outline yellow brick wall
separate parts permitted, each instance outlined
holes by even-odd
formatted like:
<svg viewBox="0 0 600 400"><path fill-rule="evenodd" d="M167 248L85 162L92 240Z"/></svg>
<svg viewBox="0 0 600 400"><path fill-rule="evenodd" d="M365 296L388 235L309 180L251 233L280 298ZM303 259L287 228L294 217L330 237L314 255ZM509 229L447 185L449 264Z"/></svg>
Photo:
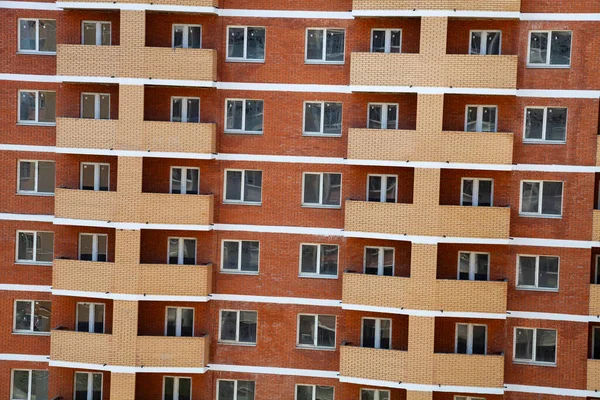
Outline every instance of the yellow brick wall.
<svg viewBox="0 0 600 400"><path fill-rule="evenodd" d="M455 354L441 354L437 353L433 355L434 379L434 384L456 386L495 387L503 387L504 381L504 356L498 355L477 355Z"/></svg>
<svg viewBox="0 0 600 400"><path fill-rule="evenodd" d="M95 364L110 364L112 360L113 339L113 335L61 330L53 330L51 333L51 345L50 356L52 360L72 362L79 362Z"/></svg>
<svg viewBox="0 0 600 400"><path fill-rule="evenodd" d="M135 400L135 392L136 374L116 373L111 373L110 390L110 400Z"/></svg>
<svg viewBox="0 0 600 400"><path fill-rule="evenodd" d="M113 305L112 365L128 366L136 365L137 339L138 313L138 301L131 301L115 300Z"/></svg>
<svg viewBox="0 0 600 400"><path fill-rule="evenodd" d="M431 392L419 391L412 391L408 390L406 393L406 400L432 400L433 398L433 393Z"/></svg>
<svg viewBox="0 0 600 400"><path fill-rule="evenodd" d="M207 296L211 293L212 285L212 265L187 266L154 264L141 264L139 267L139 275L137 293L143 294L181 296Z"/></svg>
<svg viewBox="0 0 600 400"><path fill-rule="evenodd" d="M202 337L181 337L139 336L137 339L137 356L136 365L147 367L161 367L198 368L202 368L206 366L205 362L209 357L205 354L207 347L208 336Z"/></svg>
<svg viewBox="0 0 600 400"><path fill-rule="evenodd" d="M600 285L596 284L590 284L589 309L589 315L600 316Z"/></svg>
<svg viewBox="0 0 600 400"><path fill-rule="evenodd" d="M593 210L593 227L592 240L595 241L600 241L600 210Z"/></svg>
<svg viewBox="0 0 600 400"><path fill-rule="evenodd" d="M461 312L496 313L505 314L507 309L507 282L476 281L442 280L436 280L435 284L436 288L436 309L452 312L454 311Z"/></svg>
<svg viewBox="0 0 600 400"><path fill-rule="evenodd" d="M410 315L409 320L408 345L408 367L406 381L412 383L433 384L433 362L435 317L423 317Z"/></svg>
<svg viewBox="0 0 600 400"><path fill-rule="evenodd" d="M340 346L340 375L366 379L383 380L395 382L406 382L407 372L408 368L407 361L407 352L395 350L385 350L369 348L363 348L356 346Z"/></svg>
<svg viewBox="0 0 600 400"><path fill-rule="evenodd" d="M492 11L516 12L520 11L520 0L495 0L491 1L487 0L353 0L353 10L411 10L415 9L420 10L426 9L445 10L455 10Z"/></svg>
<svg viewBox="0 0 600 400"><path fill-rule="evenodd" d="M588 359L587 362L587 390L592 390L596 391L600 390L600 360L596 360Z"/></svg>

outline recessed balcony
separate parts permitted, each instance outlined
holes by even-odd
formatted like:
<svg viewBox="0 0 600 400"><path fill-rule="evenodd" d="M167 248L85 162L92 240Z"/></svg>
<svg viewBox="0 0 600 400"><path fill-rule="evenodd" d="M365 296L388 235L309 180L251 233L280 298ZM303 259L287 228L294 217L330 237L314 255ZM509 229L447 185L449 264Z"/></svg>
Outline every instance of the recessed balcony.
<svg viewBox="0 0 600 400"><path fill-rule="evenodd" d="M399 308L403 307L415 309L423 309L423 307L418 307L420 297L415 297L411 296L411 282L409 278L392 276L381 276L358 273L344 273L343 277L342 304L362 305L367 306L380 307Z"/></svg>
<svg viewBox="0 0 600 400"><path fill-rule="evenodd" d="M340 377L346 377L396 382L406 381L406 373L408 361L408 352L397 350L378 349L349 346L340 346Z"/></svg>
<svg viewBox="0 0 600 400"><path fill-rule="evenodd" d="M590 284L589 307L589 315L597 316L600 315L600 284Z"/></svg>
<svg viewBox="0 0 600 400"><path fill-rule="evenodd" d="M390 0L386 1L376 0L353 0L353 10L433 10L458 10L504 12L519 12L521 0L471 0L467 1L461 0L439 0L435 1L427 0Z"/></svg>
<svg viewBox="0 0 600 400"><path fill-rule="evenodd" d="M455 354L446 354L436 353L433 358L434 378L434 384L438 385L449 386L490 387L502 388L504 384L504 355L477 355Z"/></svg>
<svg viewBox="0 0 600 400"><path fill-rule="evenodd" d="M593 210L593 215L592 213L593 219L593 224L592 229L593 227L592 234L592 240L595 241L600 241L600 210Z"/></svg>

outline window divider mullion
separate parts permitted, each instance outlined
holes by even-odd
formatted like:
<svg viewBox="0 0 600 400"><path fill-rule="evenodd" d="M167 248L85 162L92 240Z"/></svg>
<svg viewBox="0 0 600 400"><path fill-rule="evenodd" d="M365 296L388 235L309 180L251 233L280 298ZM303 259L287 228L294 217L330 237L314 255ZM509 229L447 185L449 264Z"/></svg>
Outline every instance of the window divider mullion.
<svg viewBox="0 0 600 400"><path fill-rule="evenodd" d="M316 348L318 345L318 315L314 315L314 344Z"/></svg>
<svg viewBox="0 0 600 400"><path fill-rule="evenodd" d="M248 35L248 26L244 27L244 31L243 48L243 59L245 60L247 59L247 55Z"/></svg>
<svg viewBox="0 0 600 400"><path fill-rule="evenodd" d="M96 45L98 46L102 44L102 39L101 30L102 24L101 22L97 22L95 23L96 33Z"/></svg>
<svg viewBox="0 0 600 400"><path fill-rule="evenodd" d="M35 262L37 261L37 231L33 231L32 233L33 239L32 257L32 261ZM34 303L32 301L32 307L33 307ZM32 308L32 312L33 312L33 308Z"/></svg>
<svg viewBox="0 0 600 400"><path fill-rule="evenodd" d="M188 105L187 98L186 98L185 97L181 99L182 104L181 111L181 122L187 122L187 103Z"/></svg>
<svg viewBox="0 0 600 400"><path fill-rule="evenodd" d="M87 400L92 400L93 386L93 373L87 373L88 382L87 383Z"/></svg>
<svg viewBox="0 0 600 400"><path fill-rule="evenodd" d="M488 32L486 31L482 31L481 40L481 50L480 55L485 55L487 51L487 38Z"/></svg>
<svg viewBox="0 0 600 400"><path fill-rule="evenodd" d="M385 251L381 246L378 250L378 275L384 276L384 251Z"/></svg>
<svg viewBox="0 0 600 400"><path fill-rule="evenodd" d="M95 333L94 331L95 311L95 306L93 303L89 303L89 307L90 311L89 313L88 328L88 332Z"/></svg>
<svg viewBox="0 0 600 400"><path fill-rule="evenodd" d="M100 94L96 93L95 95L94 93L94 115L95 119L100 119Z"/></svg>
<svg viewBox="0 0 600 400"><path fill-rule="evenodd" d="M538 213L541 214L542 214L542 210L543 192L543 181L539 181L539 185L538 202Z"/></svg>
<svg viewBox="0 0 600 400"><path fill-rule="evenodd" d="M478 202L479 194L479 179L474 179L473 182L473 192L472 205L475 206L479 206Z"/></svg>
<svg viewBox="0 0 600 400"><path fill-rule="evenodd" d="M533 331L532 338L532 361L536 362L536 353L537 331L534 327L532 330Z"/></svg>
<svg viewBox="0 0 600 400"><path fill-rule="evenodd" d="M323 173L320 173L319 176L319 205L323 205L323 180L324 178Z"/></svg>
<svg viewBox="0 0 600 400"><path fill-rule="evenodd" d="M241 312L242 311L238 310L236 312L236 323L235 327L236 331L236 342L239 342L240 327L241 321Z"/></svg>
<svg viewBox="0 0 600 400"><path fill-rule="evenodd" d="M39 51L39 44L40 40L39 31L40 20L38 19L36 19L36 38L35 45L36 51L40 52Z"/></svg>
<svg viewBox="0 0 600 400"><path fill-rule="evenodd" d="M241 118L242 122L242 126L241 127L242 131L245 131L246 125L245 127L246 119L245 120L246 112L246 99L242 100L242 114Z"/></svg>
<svg viewBox="0 0 600 400"><path fill-rule="evenodd" d="M94 168L94 189L95 191L99 191L100 189L100 168L99 164L92 164Z"/></svg>
<svg viewBox="0 0 600 400"><path fill-rule="evenodd" d="M241 179L240 183L241 187L240 190L241 196L240 201L243 202L245 201L245 184L244 186L245 178L245 170L242 170L241 173Z"/></svg>
<svg viewBox="0 0 600 400"><path fill-rule="evenodd" d="M39 163L36 159L36 161L34 161L34 190L37 194L38 190L39 172Z"/></svg>
<svg viewBox="0 0 600 400"><path fill-rule="evenodd" d="M174 380L173 395L174 399L178 399L179 397L179 377L175 377Z"/></svg>
<svg viewBox="0 0 600 400"><path fill-rule="evenodd" d="M321 256L321 244L317 244L317 264L315 270L316 270L316 274L318 275L320 274Z"/></svg>
<svg viewBox="0 0 600 400"><path fill-rule="evenodd" d="M321 102L321 106L320 125L320 133L322 134L326 133L324 131L324 123L325 105L325 101Z"/></svg>
<svg viewBox="0 0 600 400"><path fill-rule="evenodd" d="M535 259L535 275L534 284L536 288L538 287L539 283L539 256L536 256Z"/></svg>
<svg viewBox="0 0 600 400"><path fill-rule="evenodd" d="M542 140L546 141L546 136L547 120L548 108L544 106L543 111L542 132Z"/></svg>
<svg viewBox="0 0 600 400"><path fill-rule="evenodd" d="M32 300L30 303L30 311L31 309L30 316L31 316L30 327L31 332L35 331L34 330L35 312L35 300Z"/></svg>
<svg viewBox="0 0 600 400"><path fill-rule="evenodd" d="M327 29L323 29L323 40L322 57L322 61L326 61L326 57L327 39Z"/></svg>
<svg viewBox="0 0 600 400"><path fill-rule="evenodd" d="M238 254L237 271L241 272L242 260L242 240L238 241Z"/></svg>
<svg viewBox="0 0 600 400"><path fill-rule="evenodd" d="M552 31L548 31L547 34L547 47L546 64L549 65L550 65L551 53L551 47L552 35Z"/></svg>
<svg viewBox="0 0 600 400"><path fill-rule="evenodd" d="M27 396L28 400L32 399L31 398L32 388L33 370L28 370L29 379L28 380L28 392Z"/></svg>
<svg viewBox="0 0 600 400"><path fill-rule="evenodd" d="M391 29L387 29L383 32L385 32L384 37L384 52L387 53L391 53Z"/></svg>
<svg viewBox="0 0 600 400"><path fill-rule="evenodd" d="M92 237L92 261L97 261L98 259L98 236L97 234L93 234Z"/></svg>
<svg viewBox="0 0 600 400"><path fill-rule="evenodd" d="M40 109L39 98L40 94L39 91L35 91L35 122L39 122L39 107ZM36 42L36 46L37 48L37 44Z"/></svg>
<svg viewBox="0 0 600 400"><path fill-rule="evenodd" d="M188 35L186 35L186 32L189 32L189 28L186 24L182 25L182 48L188 48L189 45L188 40Z"/></svg>
<svg viewBox="0 0 600 400"><path fill-rule="evenodd" d="M375 337L374 344L376 349L380 349L381 347L381 342L380 338L381 334L381 319L377 318L375 320Z"/></svg>

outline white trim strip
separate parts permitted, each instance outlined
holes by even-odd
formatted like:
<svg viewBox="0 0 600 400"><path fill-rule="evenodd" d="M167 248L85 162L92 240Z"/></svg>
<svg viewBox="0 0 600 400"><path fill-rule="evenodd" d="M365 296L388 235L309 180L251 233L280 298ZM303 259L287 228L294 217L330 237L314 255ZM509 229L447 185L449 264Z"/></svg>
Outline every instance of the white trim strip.
<svg viewBox="0 0 600 400"><path fill-rule="evenodd" d="M508 19L518 19L521 13L516 11L514 12L487 11L455 10L450 10L402 9L394 9L390 10L384 9L376 9L372 10L353 10L351 14L355 17L443 17L466 18Z"/></svg>
<svg viewBox="0 0 600 400"><path fill-rule="evenodd" d="M507 318L507 314L497 313L485 313L463 312L450 312L427 310L420 310L399 308L383 307L362 305L350 304L342 304L342 309L345 310L359 311L403 315L407 315L423 317L440 317L465 318L488 319L498 319L502 320Z"/></svg>
<svg viewBox="0 0 600 400"><path fill-rule="evenodd" d="M240 9L218 9L217 15L224 17L235 17L258 18L287 18L310 19L354 19L354 18L351 12L310 11L280 10L262 10Z"/></svg>
<svg viewBox="0 0 600 400"><path fill-rule="evenodd" d="M59 77L54 75L46 75L24 74L0 73L0 81L18 81L27 82L50 83L60 83L61 81ZM35 4L29 2L19 1L15 3L28 4ZM44 3L47 4L52 4L50 3Z"/></svg>
<svg viewBox="0 0 600 400"><path fill-rule="evenodd" d="M128 301L166 301L189 302L207 302L211 299L207 296L187 296L165 295L155 295L133 294L129 294L105 292L94 292L71 290L66 290L52 289L52 295L59 296L80 297L84 297Z"/></svg>
<svg viewBox="0 0 600 400"><path fill-rule="evenodd" d="M287 233L308 235L327 236L343 236L343 229L325 228L304 227L282 226L251 225L233 224L214 224L213 229L217 231L236 231L249 232L272 233Z"/></svg>
<svg viewBox="0 0 600 400"><path fill-rule="evenodd" d="M520 13L519 19L523 21L600 21L600 13Z"/></svg>
<svg viewBox="0 0 600 400"><path fill-rule="evenodd" d="M350 94L352 91L350 86L346 85L334 85L312 84L287 84L283 83L279 84L271 83L256 83L234 82L216 82L216 88L222 90L237 90L268 91L272 91L276 92L280 91L289 92L305 92L310 93L314 92L323 93L335 93Z"/></svg>
<svg viewBox="0 0 600 400"><path fill-rule="evenodd" d="M392 388L403 389L413 391L442 392L478 393L479 394L494 394L501 395L505 392L503 388L476 387L460 386L449 386L435 385L415 384L400 382L396 382L380 380L367 379L351 377L340 376L340 382L361 385Z"/></svg>
<svg viewBox="0 0 600 400"><path fill-rule="evenodd" d="M50 293L51 291L51 286L37 285L10 284L0 284L0 291L20 291L29 292Z"/></svg>
<svg viewBox="0 0 600 400"><path fill-rule="evenodd" d="M122 150L100 149L76 148L71 148L55 147L55 153L60 154L98 155L113 156L136 157L163 158L194 159L203 159L201 160L215 159L215 155L211 153L198 153L176 152L160 152L144 151Z"/></svg>
<svg viewBox="0 0 600 400"><path fill-rule="evenodd" d="M600 90L563 90L541 89L518 89L516 93L516 97L534 97L557 98L570 98L593 99L598 99L600 96Z"/></svg>
<svg viewBox="0 0 600 400"><path fill-rule="evenodd" d="M369 92L392 93L407 93L428 94L432 94L436 95L441 94L461 94L484 95L494 95L515 96L518 90L514 89L486 88L465 88L459 87L455 88L447 87L431 87L409 86L389 86L367 85L351 85L349 87L352 92Z"/></svg>
<svg viewBox="0 0 600 400"><path fill-rule="evenodd" d="M47 222L52 223L54 219L53 215L26 214L6 213L0 213L0 220L26 221L37 222Z"/></svg>
<svg viewBox="0 0 600 400"><path fill-rule="evenodd" d="M265 296L244 295L226 294L211 294L209 296L212 301L228 301L258 303L281 304L306 305L328 307L340 307L342 304L341 300L314 299L308 298L287 297Z"/></svg>
<svg viewBox="0 0 600 400"><path fill-rule="evenodd" d="M260 162L262 161L267 162L290 163L317 164L343 165L348 164L348 160L338 157L322 157L300 156L274 155L241 154L223 153L218 153L215 158L216 160L223 161L247 161Z"/></svg>
<svg viewBox="0 0 600 400"><path fill-rule="evenodd" d="M218 364L209 364L208 368L213 371L234 372L247 373L270 374L278 375L295 376L326 378L338 379L339 375L338 371L315 370L303 369L272 367L249 366Z"/></svg>
<svg viewBox="0 0 600 400"><path fill-rule="evenodd" d="M545 320L560 321L579 322L586 323L591 322L597 322L599 317L597 316L567 314L536 312L514 311L507 311L508 317L511 318L520 318L524 319Z"/></svg>
<svg viewBox="0 0 600 400"><path fill-rule="evenodd" d="M189 368L167 367L142 367L106 365L87 363L83 363L55 360L50 360L49 365L51 367L56 367L76 369L84 369L105 371L109 371L115 373L170 373L203 374L207 371L207 368Z"/></svg>
<svg viewBox="0 0 600 400"><path fill-rule="evenodd" d="M36 362L41 362L48 363L50 356L39 355L21 354L0 353L0 360L5 361L13 361Z"/></svg>
<svg viewBox="0 0 600 400"><path fill-rule="evenodd" d="M153 11L175 12L198 13L202 13L217 14L217 9L214 7L192 6L162 5L148 3L141 3L137 4L114 2L76 2L66 1L68 2L57 1L55 6L67 9L73 8L82 9L103 9L116 10Z"/></svg>
<svg viewBox="0 0 600 400"><path fill-rule="evenodd" d="M553 395L563 396L584 397L590 396L593 397L598 397L599 394L593 390L582 390L576 389L556 388L552 387L532 386L527 385L505 384L505 391L515 392L530 393Z"/></svg>
<svg viewBox="0 0 600 400"><path fill-rule="evenodd" d="M0 9L25 9L36 10L59 11L63 11L58 7L57 7L55 3L38 2L18 1L0 1Z"/></svg>

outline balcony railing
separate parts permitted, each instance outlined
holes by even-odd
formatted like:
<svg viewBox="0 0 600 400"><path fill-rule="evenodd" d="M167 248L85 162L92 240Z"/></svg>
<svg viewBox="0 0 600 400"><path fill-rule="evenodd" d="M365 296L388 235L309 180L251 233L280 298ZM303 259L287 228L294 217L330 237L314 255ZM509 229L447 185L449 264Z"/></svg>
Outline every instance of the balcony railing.
<svg viewBox="0 0 600 400"><path fill-rule="evenodd" d="M436 10L455 10L509 12L520 12L520 0L495 0L491 1L487 0L438 0L434 1L428 0L389 0L385 1L377 0L353 0L353 10L427 10L435 9Z"/></svg>
<svg viewBox="0 0 600 400"><path fill-rule="evenodd" d="M343 278L342 303L347 304L361 305L379 307L422 309L419 305L421 297L417 296L411 296L411 282L409 278L390 276L381 276L356 273L344 273Z"/></svg>
<svg viewBox="0 0 600 400"><path fill-rule="evenodd" d="M600 241L600 210L593 210L593 215L592 213L593 221L592 240L595 241Z"/></svg>
<svg viewBox="0 0 600 400"><path fill-rule="evenodd" d="M436 295L438 304L436 308L448 312L494 313L505 314L507 309L507 282L503 281L477 281L455 280L436 280Z"/></svg>
<svg viewBox="0 0 600 400"><path fill-rule="evenodd" d="M600 391L600 360L592 359L587 359L587 390Z"/></svg>
<svg viewBox="0 0 600 400"><path fill-rule="evenodd" d="M351 346L340 346L340 376L344 377L348 377L396 382L406 381L406 373L408 354L406 351L366 348Z"/></svg>
<svg viewBox="0 0 600 400"><path fill-rule="evenodd" d="M440 385L455 386L494 387L501 388L504 384L504 355L477 355L455 354L444 354L436 353L433 360L434 368L434 383Z"/></svg>
<svg viewBox="0 0 600 400"><path fill-rule="evenodd" d="M62 330L53 330L51 333L51 347L50 356L52 360L67 362L95 364L103 365L112 363L112 335L108 334L91 333Z"/></svg>
<svg viewBox="0 0 600 400"><path fill-rule="evenodd" d="M600 284L590 284L589 307L589 315L597 316L600 315Z"/></svg>

